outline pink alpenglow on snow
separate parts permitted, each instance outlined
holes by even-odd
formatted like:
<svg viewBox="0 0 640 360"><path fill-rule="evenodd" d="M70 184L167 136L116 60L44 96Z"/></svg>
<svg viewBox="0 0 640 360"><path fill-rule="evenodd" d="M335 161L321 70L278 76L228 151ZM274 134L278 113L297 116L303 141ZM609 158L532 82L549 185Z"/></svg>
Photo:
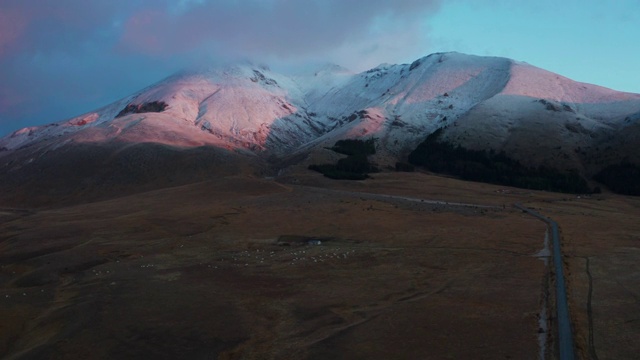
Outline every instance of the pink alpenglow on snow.
<svg viewBox="0 0 640 360"><path fill-rule="evenodd" d="M251 155L289 156L317 145L332 146L336 139L375 137L392 159L404 156L428 135L440 128L448 128L445 137L469 148L517 151L517 144L529 143L554 149L559 146L567 152L567 162L576 156L571 150L598 139L597 133L623 131L626 136L634 136L632 125L640 119L640 95L621 92L573 81L559 75L505 58L472 56L458 53L437 53L404 65L385 64L361 73L353 73L338 66L326 66L302 75L290 76L248 63L213 67L202 71L178 73L154 85L105 107L62 122L20 130L0 140L0 148L15 150L22 148L56 148L71 143L104 143L108 142L155 143L179 147L213 146ZM126 110L150 108L144 112ZM613 133L601 138L615 138Z"/></svg>

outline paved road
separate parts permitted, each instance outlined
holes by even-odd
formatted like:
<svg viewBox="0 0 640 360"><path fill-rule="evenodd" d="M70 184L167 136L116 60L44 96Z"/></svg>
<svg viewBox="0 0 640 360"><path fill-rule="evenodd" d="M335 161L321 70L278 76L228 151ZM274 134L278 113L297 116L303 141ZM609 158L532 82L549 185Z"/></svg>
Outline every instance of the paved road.
<svg viewBox="0 0 640 360"><path fill-rule="evenodd" d="M519 204L515 204L515 207L545 222L551 227L551 231L553 246L553 257L556 276L556 301L558 332L558 340L560 360L575 360L573 336L568 306L565 283L563 272L562 257L558 225L555 221Z"/></svg>
<svg viewBox="0 0 640 360"><path fill-rule="evenodd" d="M467 203L451 202L436 200L432 200L412 197L393 195L355 191L341 190L330 189L318 187L302 185L294 185L286 184L289 186L293 186L298 188L302 188L325 191L337 194L342 194L352 196L358 196L373 199L389 199L400 200L425 204L436 205L451 206L490 209L503 209L499 206L486 205Z"/></svg>

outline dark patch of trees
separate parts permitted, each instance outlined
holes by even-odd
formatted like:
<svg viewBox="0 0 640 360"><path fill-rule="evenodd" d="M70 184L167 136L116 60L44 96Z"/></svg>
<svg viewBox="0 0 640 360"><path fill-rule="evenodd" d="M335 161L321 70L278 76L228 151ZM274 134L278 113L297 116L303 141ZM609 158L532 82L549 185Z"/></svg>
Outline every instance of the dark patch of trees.
<svg viewBox="0 0 640 360"><path fill-rule="evenodd" d="M395 166L395 170L399 172L413 172L416 170L415 169L414 165L402 162L396 162Z"/></svg>
<svg viewBox="0 0 640 360"><path fill-rule="evenodd" d="M377 167L368 161L368 156L375 154L375 138L365 140L349 139L337 141L329 150L348 156L339 160L336 164L311 164L308 169L320 172L325 176L333 179L362 180L368 178L370 173L379 171Z"/></svg>
<svg viewBox="0 0 640 360"><path fill-rule="evenodd" d="M517 161L508 157L504 152L496 153L492 151L466 149L446 142L438 141L444 129L442 127L430 135L410 154L408 159L411 164L424 167L433 172L450 174L465 180L476 181L530 189L575 193L587 193L591 192L586 181L575 171L569 171L563 172L552 168L541 166L536 168L524 166Z"/></svg>
<svg viewBox="0 0 640 360"><path fill-rule="evenodd" d="M161 112L165 110L169 105L162 101L154 101L152 102L148 102L140 104L129 104L122 110L117 114L115 118L122 117L131 114L139 113L156 112Z"/></svg>
<svg viewBox="0 0 640 360"><path fill-rule="evenodd" d="M602 170L594 176L595 180L607 186L611 190L617 193L628 195L640 196L640 166L626 162L621 164L611 165Z"/></svg>
<svg viewBox="0 0 640 360"><path fill-rule="evenodd" d="M372 138L367 140L351 139L340 140L336 142L334 146L329 149L334 150L332 151L342 154L352 156L363 156L374 155L376 151L375 146L375 140L376 139Z"/></svg>

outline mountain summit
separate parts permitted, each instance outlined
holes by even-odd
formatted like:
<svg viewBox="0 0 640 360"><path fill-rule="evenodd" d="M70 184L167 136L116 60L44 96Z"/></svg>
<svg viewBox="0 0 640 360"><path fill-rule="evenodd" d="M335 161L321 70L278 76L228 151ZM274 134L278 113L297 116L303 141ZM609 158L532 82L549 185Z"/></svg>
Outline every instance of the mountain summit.
<svg viewBox="0 0 640 360"><path fill-rule="evenodd" d="M484 57L453 53L437 53L419 59L410 64L391 65L385 64L361 73L354 73L337 66L328 66L307 75L290 76L277 73L264 66L242 64L177 74L101 109L64 121L43 126L21 129L0 140L0 170L3 175L18 174L57 154L71 155L77 147L109 148L109 154L145 144L173 151L206 148L251 158L283 158L312 152L340 139L370 137L378 139L378 162L390 164L402 159L435 130L443 128L442 139L469 149L503 151L515 159L533 166L545 165L563 169L573 169L590 176L604 167L621 160L639 162L636 146L640 135L640 94L624 93L593 85L577 82L530 65L499 57ZM105 154L103 161L114 158Z"/></svg>

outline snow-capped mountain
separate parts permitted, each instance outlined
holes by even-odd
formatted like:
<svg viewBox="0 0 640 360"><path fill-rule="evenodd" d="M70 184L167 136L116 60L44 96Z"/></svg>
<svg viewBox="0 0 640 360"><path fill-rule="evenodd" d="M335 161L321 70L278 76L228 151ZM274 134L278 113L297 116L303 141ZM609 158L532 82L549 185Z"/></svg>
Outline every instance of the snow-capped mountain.
<svg viewBox="0 0 640 360"><path fill-rule="evenodd" d="M150 142L185 147L209 145L230 149L250 150L257 153L269 150L289 149L314 139L325 131L323 124L313 119L307 114L304 95L292 78L274 73L263 67L255 68L248 65L239 65L195 73L187 72L172 76L138 93L105 107L69 120L44 126L22 129L0 140L0 147L12 150L37 144L47 147L56 147L71 143L101 143L111 141L134 143ZM126 114L125 109L151 103L166 103L166 108L159 112L133 112Z"/></svg>
<svg viewBox="0 0 640 360"><path fill-rule="evenodd" d="M532 165L543 164L590 174L608 164L625 158L631 161L640 160L636 147L640 142L640 94L623 93L593 85L580 83L530 65L503 58L474 56L457 53L438 53L417 60L410 64L391 65L385 64L361 73L354 73L336 65L329 65L305 75L289 76L247 63L177 74L108 106L66 121L19 130L0 140L0 170L8 173L38 160L44 155L81 145L124 147L134 144L153 144L180 149L210 147L253 157L284 157L320 149L342 138L378 137L378 162L391 163L403 158L430 133L444 126L443 138L467 148L503 150L514 158Z"/></svg>

